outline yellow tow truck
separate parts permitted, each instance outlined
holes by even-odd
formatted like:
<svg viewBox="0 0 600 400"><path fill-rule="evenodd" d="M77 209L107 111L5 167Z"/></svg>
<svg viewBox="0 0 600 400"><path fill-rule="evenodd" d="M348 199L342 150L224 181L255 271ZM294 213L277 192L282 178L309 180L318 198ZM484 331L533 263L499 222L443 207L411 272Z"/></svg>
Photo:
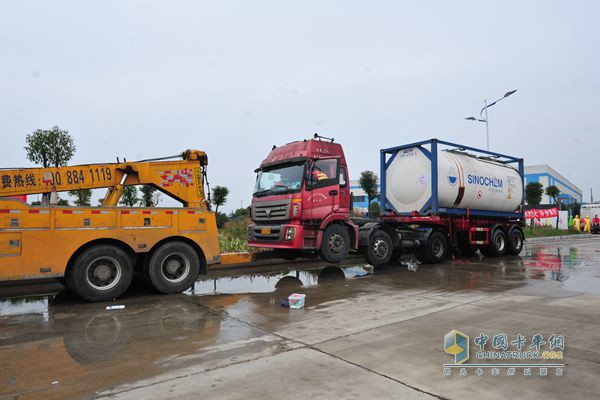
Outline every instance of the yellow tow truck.
<svg viewBox="0 0 600 400"><path fill-rule="evenodd" d="M67 286L85 300L92 301L112 300L123 294L130 284L134 273L142 274L145 282L162 293L177 293L191 287L200 274L206 274L209 265L222 262L215 216L211 211L204 190L207 162L207 154L197 150L187 150L176 159L164 158L140 161L82 165L51 168L0 169L0 281L10 281L46 278L59 278ZM7 197L98 188L108 188L100 207L31 206L20 200ZM165 208L117 207L124 187L130 185L150 185L181 203L183 207ZM251 256L231 254L228 260L233 263L249 261Z"/></svg>

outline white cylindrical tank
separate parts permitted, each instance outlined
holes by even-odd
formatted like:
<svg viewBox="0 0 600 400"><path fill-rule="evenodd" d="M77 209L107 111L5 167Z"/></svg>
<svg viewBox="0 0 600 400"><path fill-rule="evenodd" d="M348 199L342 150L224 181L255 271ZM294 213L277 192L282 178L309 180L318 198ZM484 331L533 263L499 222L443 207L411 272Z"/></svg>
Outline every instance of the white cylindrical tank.
<svg viewBox="0 0 600 400"><path fill-rule="evenodd" d="M453 151L438 151L438 207L509 212L515 211L522 204L523 186L518 170L501 162L479 158L463 152ZM415 211L421 212L430 207L431 193L431 160L419 147L399 151L386 171L386 197L397 213L403 213Z"/></svg>

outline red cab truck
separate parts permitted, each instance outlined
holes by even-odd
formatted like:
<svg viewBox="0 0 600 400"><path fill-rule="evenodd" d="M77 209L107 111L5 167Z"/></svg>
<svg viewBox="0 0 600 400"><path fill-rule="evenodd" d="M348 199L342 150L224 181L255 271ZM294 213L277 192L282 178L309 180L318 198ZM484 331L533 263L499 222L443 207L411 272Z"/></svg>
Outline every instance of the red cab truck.
<svg viewBox="0 0 600 400"><path fill-rule="evenodd" d="M469 255L478 250L489 257L520 253L524 243L523 184L523 159L434 139L380 150L380 167L382 216L376 219L352 218L348 168L342 147L331 139L315 135L314 139L295 142L273 148L257 170L257 178L252 203L252 223L249 228L249 246L273 248L294 256L301 252L317 252L324 261L336 263L344 259L351 250L361 251L369 263L376 266L384 264L406 252L412 252L420 262L438 263L453 255Z"/></svg>
<svg viewBox="0 0 600 400"><path fill-rule="evenodd" d="M274 248L291 255L307 251L317 252L324 260L334 263L340 262L347 256L350 249L358 247L358 227L350 217L350 188L347 165L342 146L332 140L315 135L315 139L294 142L280 147L274 147L257 170L257 179L251 207L253 224L249 227L249 246Z"/></svg>

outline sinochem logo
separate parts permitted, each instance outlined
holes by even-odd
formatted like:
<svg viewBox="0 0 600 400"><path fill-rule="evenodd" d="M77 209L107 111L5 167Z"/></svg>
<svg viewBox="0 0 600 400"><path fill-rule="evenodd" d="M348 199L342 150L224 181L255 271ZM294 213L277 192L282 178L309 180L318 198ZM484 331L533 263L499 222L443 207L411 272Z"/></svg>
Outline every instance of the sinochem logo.
<svg viewBox="0 0 600 400"><path fill-rule="evenodd" d="M447 333L444 337L444 348L445 352L449 354L454 355L455 359L455 364L461 364L469 359L469 337L466 335L456 330L454 330Z"/></svg>
<svg viewBox="0 0 600 400"><path fill-rule="evenodd" d="M449 171L448 180L448 181L451 186L455 186L456 185L458 180L456 172L454 168L455 167L451 167Z"/></svg>

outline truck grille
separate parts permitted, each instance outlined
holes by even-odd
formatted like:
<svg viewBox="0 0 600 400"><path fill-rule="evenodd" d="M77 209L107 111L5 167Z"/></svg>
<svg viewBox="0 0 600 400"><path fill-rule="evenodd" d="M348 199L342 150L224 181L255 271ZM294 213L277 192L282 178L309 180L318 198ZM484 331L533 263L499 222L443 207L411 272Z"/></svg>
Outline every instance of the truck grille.
<svg viewBox="0 0 600 400"><path fill-rule="evenodd" d="M279 221L289 219L291 200L278 200L274 201L257 202L252 205L252 219L256 222Z"/></svg>

